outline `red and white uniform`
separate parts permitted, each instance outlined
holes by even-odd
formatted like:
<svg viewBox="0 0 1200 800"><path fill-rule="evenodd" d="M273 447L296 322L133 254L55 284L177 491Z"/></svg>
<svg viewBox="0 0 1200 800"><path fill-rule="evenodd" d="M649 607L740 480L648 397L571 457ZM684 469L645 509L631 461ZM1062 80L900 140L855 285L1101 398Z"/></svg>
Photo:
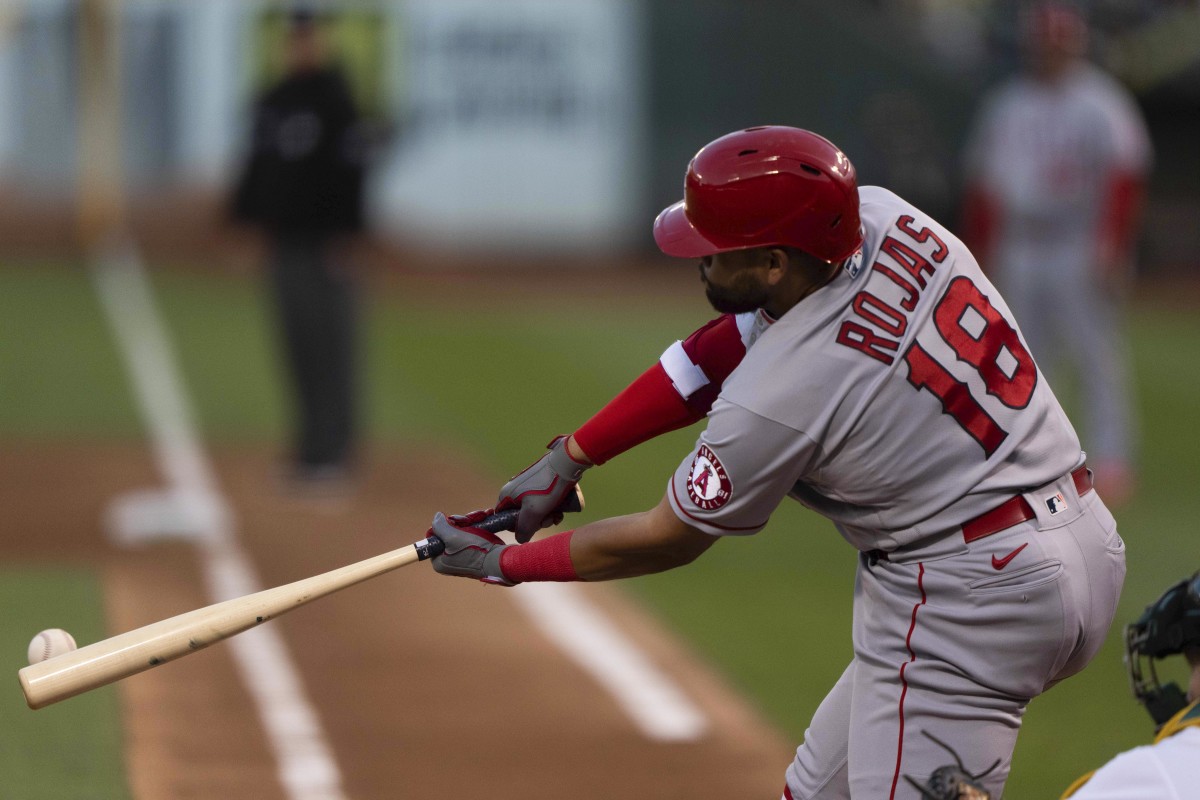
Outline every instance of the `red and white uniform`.
<svg viewBox="0 0 1200 800"><path fill-rule="evenodd" d="M1079 378L1087 446L1096 462L1127 462L1131 457L1133 431L1122 328L1115 290L1127 276L1136 235L1144 180L1153 155L1144 120L1130 93L1108 75L1083 61L1052 82L1023 75L996 88L985 100L970 137L965 159L968 187L963 236L1008 300L1029 342L1052 377L1062 370Z"/></svg>
<svg viewBox="0 0 1200 800"><path fill-rule="evenodd" d="M1091 487L1077 437L1027 348L1011 312L963 244L941 225L884 188L860 189L865 243L833 280L772 322L763 313L721 318L666 352L659 364L575 434L585 452L607 458L653 433L647 420L658 414L659 428L677 427L702 413L694 398L720 387L695 450L682 461L667 490L679 518L712 535L745 535L759 531L786 496L831 519L843 537L861 553L854 595L854 659L817 712L787 776L787 798L917 798L901 775L927 776L946 761L946 752L920 733L923 729L955 745L968 768L980 771L999 758L1002 765L985 779L999 798L1025 705L1049 685L1081 669L1099 648L1111 624L1124 574L1124 548L1112 517ZM655 412L617 413L638 406Z"/></svg>
<svg viewBox="0 0 1200 800"><path fill-rule="evenodd" d="M721 389L700 446L719 452L726 479L739 487L726 501L696 510L694 480L690 459L677 470L670 495L678 513L694 526L718 535L753 533L761 529L784 496L789 495L833 520L849 542L862 551L935 544L950 529L1017 493L1063 476L1084 461L1076 434L1029 353L1004 302L960 242L937 224L887 190L865 186L860 192L865 229L864 258L854 259L835 280L751 339L748 353Z"/></svg>

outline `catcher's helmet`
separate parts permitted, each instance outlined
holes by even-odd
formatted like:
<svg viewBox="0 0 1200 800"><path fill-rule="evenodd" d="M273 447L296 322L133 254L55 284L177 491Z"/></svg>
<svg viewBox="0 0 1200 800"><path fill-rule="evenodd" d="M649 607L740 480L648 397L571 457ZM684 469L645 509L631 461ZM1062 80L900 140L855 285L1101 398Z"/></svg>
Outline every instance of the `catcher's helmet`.
<svg viewBox="0 0 1200 800"><path fill-rule="evenodd" d="M1160 685L1154 665L1154 660L1182 653L1185 649L1200 648L1200 571L1174 585L1146 609L1140 617L1126 628L1126 663L1134 695L1145 706L1157 725L1161 726L1188 704L1184 694L1175 683ZM1146 659L1148 670L1143 672L1142 659Z"/></svg>
<svg viewBox="0 0 1200 800"><path fill-rule="evenodd" d="M783 126L755 127L725 135L702 148L691 161L685 177L685 198L662 211L654 223L655 240L662 251L672 256L699 257L745 248L779 245L794 247L828 262L840 262L853 254L863 244L855 169L847 157L831 142L809 131Z"/></svg>

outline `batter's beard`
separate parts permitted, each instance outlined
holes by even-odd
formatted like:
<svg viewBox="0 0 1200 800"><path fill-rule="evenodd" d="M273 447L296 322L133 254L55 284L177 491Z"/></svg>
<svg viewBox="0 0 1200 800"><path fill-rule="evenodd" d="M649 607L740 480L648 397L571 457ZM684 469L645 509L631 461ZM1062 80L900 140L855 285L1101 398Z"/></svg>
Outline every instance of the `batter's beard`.
<svg viewBox="0 0 1200 800"><path fill-rule="evenodd" d="M769 299L767 288L754 280L753 276L749 272L736 275L730 287L716 286L701 275L705 285L706 296L711 306L719 313L738 314L754 312L766 305Z"/></svg>

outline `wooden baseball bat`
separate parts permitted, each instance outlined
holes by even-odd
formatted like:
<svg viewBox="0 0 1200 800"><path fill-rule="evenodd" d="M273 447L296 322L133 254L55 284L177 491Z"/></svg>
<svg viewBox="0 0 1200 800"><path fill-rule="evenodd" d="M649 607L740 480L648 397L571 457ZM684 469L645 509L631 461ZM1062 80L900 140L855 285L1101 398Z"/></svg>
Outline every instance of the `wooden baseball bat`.
<svg viewBox="0 0 1200 800"><path fill-rule="evenodd" d="M441 554L443 544L434 535L413 544L318 575L177 615L100 641L19 670L20 683L30 709L38 709L160 665L224 640L319 598L393 570ZM520 510L508 509L489 516L476 526L494 532L511 529ZM581 494L570 495L562 510L577 511L582 507Z"/></svg>

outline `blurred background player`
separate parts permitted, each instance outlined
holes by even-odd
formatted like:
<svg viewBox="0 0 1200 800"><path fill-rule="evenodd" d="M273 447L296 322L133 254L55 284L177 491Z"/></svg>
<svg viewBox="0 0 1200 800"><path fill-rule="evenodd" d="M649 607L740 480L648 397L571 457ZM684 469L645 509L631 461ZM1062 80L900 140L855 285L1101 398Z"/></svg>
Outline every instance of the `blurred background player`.
<svg viewBox="0 0 1200 800"><path fill-rule="evenodd" d="M1026 70L992 91L981 107L966 149L963 237L1010 304L1028 343L1059 393L1068 374L1076 380L1083 419L1084 441L1099 489L1109 503L1120 504L1133 492L1135 424L1129 382L1122 308L1129 278L1151 148L1143 117L1130 92L1085 59L1089 28L1079 11L1062 3L1040 3L1022 13L1019 25Z"/></svg>
<svg viewBox="0 0 1200 800"><path fill-rule="evenodd" d="M1145 705L1156 725L1157 734L1154 744L1136 748L1119 755L1100 769L1078 781L1063 797L1075 800L1140 800L1145 797L1160 800L1183 800L1200 797L1200 571L1174 585L1146 609L1142 616L1126 629L1126 661L1136 699ZM1155 660L1181 654L1191 667L1187 697L1174 683L1160 685L1154 665Z"/></svg>
<svg viewBox="0 0 1200 800"><path fill-rule="evenodd" d="M350 476L356 440L357 351L357 301L356 278L349 254L349 236L363 230L365 137L348 81L331 61L322 19L304 10L289 15L285 46L285 73L254 102L251 149L233 194L233 217L260 227L270 242L270 284L276 300L284 353L294 392L295 431L285 478L296 489L344 489Z"/></svg>

